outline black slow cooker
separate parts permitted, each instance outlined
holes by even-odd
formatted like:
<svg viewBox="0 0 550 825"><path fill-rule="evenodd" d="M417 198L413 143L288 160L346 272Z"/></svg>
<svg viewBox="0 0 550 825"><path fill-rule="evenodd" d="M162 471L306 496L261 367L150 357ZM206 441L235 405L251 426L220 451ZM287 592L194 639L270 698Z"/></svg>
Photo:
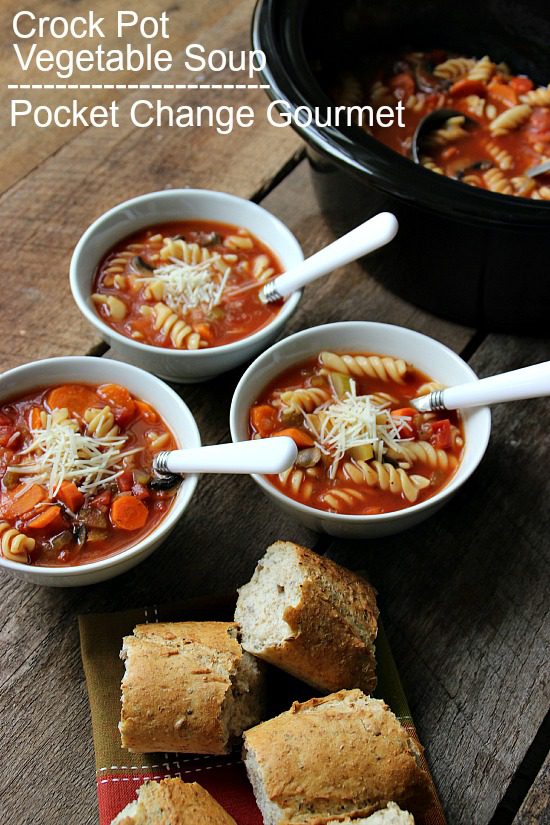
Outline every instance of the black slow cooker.
<svg viewBox="0 0 550 825"><path fill-rule="evenodd" d="M383 209L395 212L401 228L394 243L367 259L369 271L397 294L438 315L482 329L547 334L550 329L550 203L491 193L427 171L375 140L358 127L324 127L294 123L296 129L306 141L320 205L339 234ZM530 0L529 4L494 0L484 3L467 0L459 4L442 0L405 4L400 0L336 0L258 0L253 21L253 47L264 51L268 62L263 74L273 100L282 100L289 111L305 106L324 110L335 105L326 92L327 80L350 65L350 58L379 60L384 54L440 48L456 53L505 61L514 72L528 74L538 86L550 82L550 5L547 0Z"/></svg>

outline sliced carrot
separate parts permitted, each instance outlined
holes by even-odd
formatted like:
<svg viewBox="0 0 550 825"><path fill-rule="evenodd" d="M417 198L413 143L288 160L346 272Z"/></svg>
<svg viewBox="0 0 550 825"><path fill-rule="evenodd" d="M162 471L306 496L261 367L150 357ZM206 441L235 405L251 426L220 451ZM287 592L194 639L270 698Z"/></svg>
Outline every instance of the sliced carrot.
<svg viewBox="0 0 550 825"><path fill-rule="evenodd" d="M85 498L74 482L63 481L56 497L60 501L71 511L75 514L82 507Z"/></svg>
<svg viewBox="0 0 550 825"><path fill-rule="evenodd" d="M152 423L158 420L158 416L154 409L150 405L145 402L139 400L135 400L135 405L137 408L141 417L147 422Z"/></svg>
<svg viewBox="0 0 550 825"><path fill-rule="evenodd" d="M250 422L255 431L262 437L267 437L272 433L276 425L276 410L268 404L253 406L250 411Z"/></svg>
<svg viewBox="0 0 550 825"><path fill-rule="evenodd" d="M298 448L303 449L314 445L314 441L309 434L295 427L291 427L276 432L272 434L274 437L285 436L292 438L296 444Z"/></svg>
<svg viewBox="0 0 550 825"><path fill-rule="evenodd" d="M125 495L115 498L112 504L110 513L112 522L115 527L122 530L131 531L143 528L147 522L149 511L147 507L143 502L131 495Z"/></svg>
<svg viewBox="0 0 550 825"><path fill-rule="evenodd" d="M56 387L48 393L47 402L50 409L58 409L67 408L70 413L75 413L83 417L86 408L97 406L98 400L96 393L91 387L80 384L67 384Z"/></svg>
<svg viewBox="0 0 550 825"><path fill-rule="evenodd" d="M211 343L214 339L214 334L212 329L209 324L204 323L200 323L195 325L195 330L200 334L201 338Z"/></svg>
<svg viewBox="0 0 550 825"><path fill-rule="evenodd" d="M116 422L122 426L126 426L135 414L136 408L135 402L130 393L125 387L117 384L104 384L98 388L97 393L103 401L107 403L113 410Z"/></svg>
<svg viewBox="0 0 550 825"><path fill-rule="evenodd" d="M488 84L487 89L491 97L508 106L513 106L518 104L518 97L516 92L512 86L495 77Z"/></svg>
<svg viewBox="0 0 550 825"><path fill-rule="evenodd" d="M483 81L464 78L455 82L449 89L449 93L455 97L463 97L471 95L485 96L487 92L487 88Z"/></svg>
<svg viewBox="0 0 550 825"><path fill-rule="evenodd" d="M66 525L61 512L61 508L57 505L53 505L46 507L37 515L30 520L26 525L26 529L29 529L52 532L56 530L62 530Z"/></svg>
<svg viewBox="0 0 550 825"><path fill-rule="evenodd" d="M405 407L394 410L391 410L391 415L395 417L412 417L417 415L417 411L411 407Z"/></svg>
<svg viewBox="0 0 550 825"><path fill-rule="evenodd" d="M31 510L38 504L48 499L47 491L39 485L35 484L22 493L22 484L12 490L3 494L2 507L2 514L7 518L14 518L23 514Z"/></svg>
<svg viewBox="0 0 550 825"><path fill-rule="evenodd" d="M510 85L516 92L519 95L525 94L533 89L534 87L533 81L530 78L522 76L513 77L510 81Z"/></svg>

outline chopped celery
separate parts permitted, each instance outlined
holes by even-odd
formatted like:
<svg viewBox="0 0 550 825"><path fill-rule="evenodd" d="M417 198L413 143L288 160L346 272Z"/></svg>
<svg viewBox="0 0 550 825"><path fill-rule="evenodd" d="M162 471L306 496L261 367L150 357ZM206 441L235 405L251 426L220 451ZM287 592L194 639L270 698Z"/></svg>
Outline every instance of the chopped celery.
<svg viewBox="0 0 550 825"><path fill-rule="evenodd" d="M330 372L330 380L335 393L338 398L343 398L351 392L351 379L349 375L336 372Z"/></svg>

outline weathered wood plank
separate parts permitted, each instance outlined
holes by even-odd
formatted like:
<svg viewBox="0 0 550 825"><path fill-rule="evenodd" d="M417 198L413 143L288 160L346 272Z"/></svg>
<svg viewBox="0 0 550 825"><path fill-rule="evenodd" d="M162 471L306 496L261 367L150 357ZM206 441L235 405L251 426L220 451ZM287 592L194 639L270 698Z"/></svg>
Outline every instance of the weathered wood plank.
<svg viewBox="0 0 550 825"><path fill-rule="evenodd" d="M434 518L403 535L353 547L336 541L331 549L337 559L356 567L367 567L378 587L394 653L446 810L453 825L488 823L540 726L550 700L549 673L547 654L550 632L547 595L550 517L547 505L550 487L546 466L549 444L546 399L498 406L493 412L493 434L485 460L463 490ZM481 375L492 374L550 358L550 342L491 335L475 354L471 364Z"/></svg>
<svg viewBox="0 0 550 825"><path fill-rule="evenodd" d="M550 821L550 753L541 768L530 790L513 822L513 825L549 825Z"/></svg>
<svg viewBox="0 0 550 825"><path fill-rule="evenodd" d="M263 91L238 92L229 100L230 91L199 92L201 102L213 105L248 103L258 111L257 124L244 134L239 128L229 135L223 135L210 128L140 130L127 125L108 130L89 129L81 133L0 198L0 218L3 227L0 249L5 260L18 250L18 266L8 269L6 289L10 301L0 300L0 328L11 329L16 318L16 328L11 340L0 349L1 368L39 358L83 353L98 344L98 337L84 320L73 303L68 284L68 269L71 253L82 232L102 212L126 198L167 187L192 186L226 190L248 198L265 188L300 147L299 140L290 130L274 130L262 115L266 105ZM235 2L201 35L206 48L246 49L251 4ZM194 91L171 91L162 93L166 103L199 103ZM120 104L124 112L141 93L135 93Z"/></svg>
<svg viewBox="0 0 550 825"><path fill-rule="evenodd" d="M11 99L27 99L37 106L44 104L67 104L75 97L81 105L109 104L111 100L121 100L128 93L123 90L84 90L79 92L60 90L9 90L6 85L15 83L36 84L63 84L78 83L93 84L158 83L189 82L191 77L184 67L181 53L183 46L190 42L206 42L212 34L212 49L220 46L220 21L233 31L246 30L253 3L248 0L187 0L183 5L173 4L169 12L169 41L152 41L155 48L170 48L175 58L173 70L169 74L144 72L138 74L127 71L115 75L94 71L82 73L70 79L59 78L52 73L41 72L32 67L24 74L20 68L11 43L18 42L25 52L33 40L17 40L12 30L13 16L23 8L16 0L6 0L3 11L5 23L0 40L0 108L6 115L0 124L0 138L3 149L0 159L0 194L83 131L83 126L63 128L37 128L28 120L20 120L15 129L10 127ZM63 48L94 49L100 43L105 49L122 48L126 43L116 38L116 13L122 6L115 0L102 0L95 7L97 17L104 16L105 39L56 40L48 33L38 41L38 48L57 50ZM70 17L87 14L88 7L78 2L67 6L56 0L46 0L34 12L43 16L65 15ZM158 17L167 7L159 0L151 0L141 14ZM135 46L141 45L139 36L129 38Z"/></svg>

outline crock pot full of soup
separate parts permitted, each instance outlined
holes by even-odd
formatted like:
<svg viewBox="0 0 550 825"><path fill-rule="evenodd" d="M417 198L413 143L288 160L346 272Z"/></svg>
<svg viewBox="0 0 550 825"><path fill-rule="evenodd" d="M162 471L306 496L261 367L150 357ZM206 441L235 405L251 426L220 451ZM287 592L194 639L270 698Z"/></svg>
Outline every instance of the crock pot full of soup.
<svg viewBox="0 0 550 825"><path fill-rule="evenodd" d="M400 296L434 313L465 324L494 330L541 333L547 329L550 283L545 275L550 254L550 175L530 179L526 171L550 158L550 18L547 3L511 4L498 0L487 7L468 1L458 5L444 1L404 6L394 0L381 4L359 0L343 0L338 5L324 0L259 0L254 16L253 41L267 56L265 75L272 96L287 114L301 107L302 116L291 123L306 141L317 197L339 234L382 209L397 215L401 231L392 246L369 258L369 271ZM419 165L412 160L412 137L421 117L439 108L458 113L443 122L422 143ZM325 126L327 107L370 107L360 119ZM383 107L385 112L401 110L401 124L395 116L392 125L381 127L375 114ZM306 110L319 112L312 122Z"/></svg>

